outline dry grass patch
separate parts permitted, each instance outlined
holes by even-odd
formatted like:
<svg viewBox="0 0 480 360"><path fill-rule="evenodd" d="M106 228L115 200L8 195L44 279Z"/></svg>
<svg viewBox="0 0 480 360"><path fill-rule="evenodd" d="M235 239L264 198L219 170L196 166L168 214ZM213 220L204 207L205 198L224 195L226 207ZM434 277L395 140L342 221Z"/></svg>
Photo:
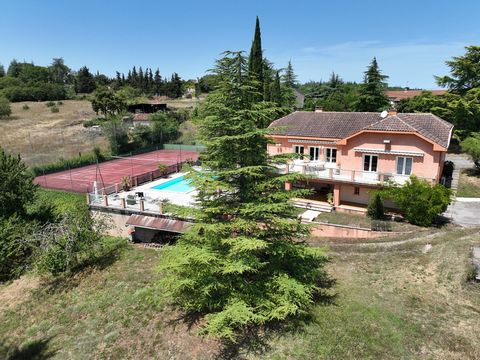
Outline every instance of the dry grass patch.
<svg viewBox="0 0 480 360"><path fill-rule="evenodd" d="M461 197L480 197L480 172L476 169L464 169L460 174L459 184L457 191L456 196Z"/></svg>
<svg viewBox="0 0 480 360"><path fill-rule="evenodd" d="M39 165L53 162L62 157L67 158L89 151L96 145L106 149L108 143L104 137L83 127L83 122L96 116L92 109L89 101L64 100L62 105L58 105L59 112L53 113L50 107L46 106L47 102L25 102L11 103L12 115L10 119L0 121L0 144L10 152L19 153L28 165Z"/></svg>

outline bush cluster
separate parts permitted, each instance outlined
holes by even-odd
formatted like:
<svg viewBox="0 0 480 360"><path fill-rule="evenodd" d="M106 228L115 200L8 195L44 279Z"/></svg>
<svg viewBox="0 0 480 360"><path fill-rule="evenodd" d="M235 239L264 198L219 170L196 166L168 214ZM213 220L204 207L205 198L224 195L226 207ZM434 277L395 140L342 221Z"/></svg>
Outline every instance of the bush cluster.
<svg viewBox="0 0 480 360"><path fill-rule="evenodd" d="M7 87L0 91L0 95L5 96L8 100L12 102L29 101L47 101L62 100L67 98L67 91L64 85L54 84L44 83L46 84L27 85L15 86Z"/></svg>
<svg viewBox="0 0 480 360"><path fill-rule="evenodd" d="M91 164L95 164L97 161L101 162L106 160L106 156L101 151L99 148L94 148L92 152L86 153L72 158L66 159L61 158L56 162L40 166L36 166L32 168L33 173L37 176L51 173L68 169L72 169Z"/></svg>

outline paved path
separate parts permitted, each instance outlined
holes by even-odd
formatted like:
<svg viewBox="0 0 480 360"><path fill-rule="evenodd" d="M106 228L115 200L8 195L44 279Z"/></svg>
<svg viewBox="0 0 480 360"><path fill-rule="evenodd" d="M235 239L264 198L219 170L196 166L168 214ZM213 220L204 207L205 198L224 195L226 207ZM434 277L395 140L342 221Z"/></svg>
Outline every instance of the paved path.
<svg viewBox="0 0 480 360"><path fill-rule="evenodd" d="M446 212L443 215L451 220L455 223L459 225L467 227L478 226L480 225L480 198L456 198L452 204L448 207Z"/></svg>
<svg viewBox="0 0 480 360"><path fill-rule="evenodd" d="M459 225L468 227L471 226L480 226L480 198L454 198L452 203L443 215L448 218L453 222ZM455 194L458 187L460 172L464 169L468 169L474 167L474 163L468 155L464 154L452 154L450 153L446 155L446 160L454 162L454 170L452 176L452 180L451 187Z"/></svg>

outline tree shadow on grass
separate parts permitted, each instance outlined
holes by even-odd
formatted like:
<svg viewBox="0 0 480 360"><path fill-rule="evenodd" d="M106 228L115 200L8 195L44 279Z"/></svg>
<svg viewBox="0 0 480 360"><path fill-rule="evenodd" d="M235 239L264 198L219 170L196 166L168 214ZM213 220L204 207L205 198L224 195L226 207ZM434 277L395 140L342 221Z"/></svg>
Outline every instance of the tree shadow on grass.
<svg viewBox="0 0 480 360"><path fill-rule="evenodd" d="M245 328L238 333L234 341L226 340L220 342L220 348L216 358L223 360L244 359L251 357L253 355L259 356L271 350L271 340L282 336L286 334L291 334L302 333L307 325L317 322L316 319L312 314L307 314L296 318L292 318L282 322L272 321L264 325L252 326ZM167 324L173 326L180 323L186 324L188 331L200 326L204 315L200 313L192 313L190 314L183 314L169 321ZM337 294L328 294L325 292L315 298L315 304L321 306L336 306ZM335 283L335 279L329 279L330 287Z"/></svg>
<svg viewBox="0 0 480 360"><path fill-rule="evenodd" d="M56 350L49 349L49 344L53 337L49 337L49 338L31 341L24 345L19 347L0 344L0 356L7 360L39 360L50 359L56 354Z"/></svg>
<svg viewBox="0 0 480 360"><path fill-rule="evenodd" d="M83 279L95 272L103 270L111 266L118 260L121 255L123 250L125 247L121 246L107 251L98 256L92 257L83 262L69 273L46 279L42 287L41 291L49 294L58 293L69 291L77 287L81 283Z"/></svg>
<svg viewBox="0 0 480 360"><path fill-rule="evenodd" d="M475 168L471 168L465 169L463 171L466 175L471 177L475 177L479 178L480 176L480 170L474 167Z"/></svg>

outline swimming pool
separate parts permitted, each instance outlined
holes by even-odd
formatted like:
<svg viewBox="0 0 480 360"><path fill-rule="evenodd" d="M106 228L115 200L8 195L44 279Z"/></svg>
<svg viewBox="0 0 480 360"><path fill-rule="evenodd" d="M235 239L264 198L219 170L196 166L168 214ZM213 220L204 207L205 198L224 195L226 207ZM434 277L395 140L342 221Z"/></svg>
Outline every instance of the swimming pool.
<svg viewBox="0 0 480 360"><path fill-rule="evenodd" d="M178 192L185 193L192 191L195 188L190 185L190 180L185 179L183 175L174 179L165 182L155 186L150 189Z"/></svg>

